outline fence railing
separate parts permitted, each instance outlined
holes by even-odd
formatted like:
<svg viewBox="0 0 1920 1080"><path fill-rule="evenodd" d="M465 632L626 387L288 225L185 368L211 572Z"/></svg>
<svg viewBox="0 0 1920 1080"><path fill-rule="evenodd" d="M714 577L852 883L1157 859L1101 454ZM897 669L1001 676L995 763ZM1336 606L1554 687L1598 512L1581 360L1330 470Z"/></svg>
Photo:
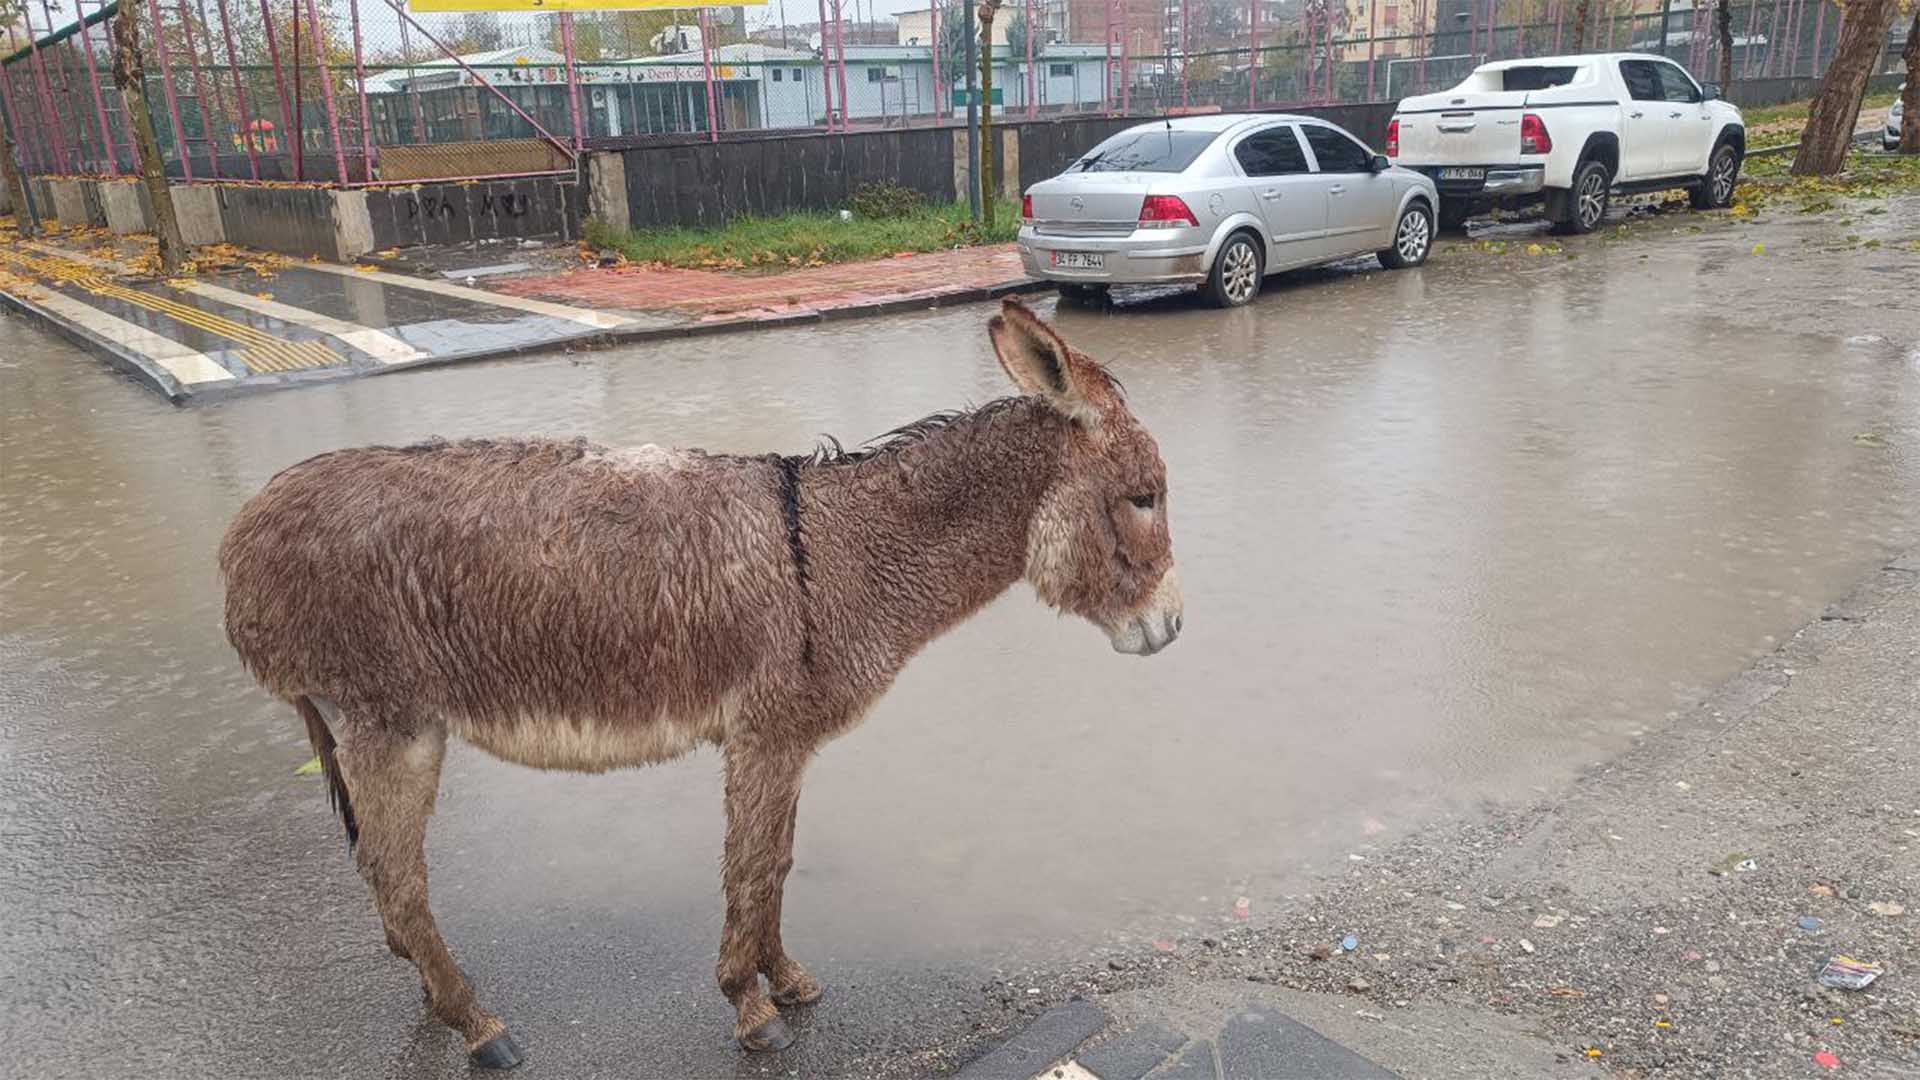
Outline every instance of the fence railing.
<svg viewBox="0 0 1920 1080"><path fill-rule="evenodd" d="M531 15L474 26L410 12L396 0L26 0L22 20L8 30L0 97L25 172L36 175L130 176L137 170L133 139L111 74L115 58L110 22L127 10L141 22L147 103L168 174L182 181L292 181L344 186L559 173L573 170L583 148L674 138L735 138L754 131L849 130L962 123L962 63L936 12L928 44L854 45L843 32L818 35L761 30L753 40L692 13L664 34L635 33L618 15ZM1387 100L1453 85L1480 62L1574 51L1574 0L1347 0L1348 9L1318 0L1290 7L1266 0L1112 0L1094 26L1051 25L1078 8L1053 0L1008 0L1019 34L993 56L996 109L1009 118L1081 114L1128 115ZM1756 0L1732 6L1732 68L1736 78L1822 75L1838 38L1840 9L1817 0ZM1712 81L1722 66L1712 7L1659 10L1646 0L1592 0L1585 49L1662 52ZM1894 62L1900 43L1891 36L1879 70Z"/></svg>

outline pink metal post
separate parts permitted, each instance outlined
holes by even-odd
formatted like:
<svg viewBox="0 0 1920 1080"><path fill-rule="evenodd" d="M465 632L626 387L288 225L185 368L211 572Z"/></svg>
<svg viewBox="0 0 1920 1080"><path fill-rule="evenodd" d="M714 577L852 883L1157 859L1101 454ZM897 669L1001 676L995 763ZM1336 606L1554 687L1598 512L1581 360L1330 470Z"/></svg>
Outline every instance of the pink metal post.
<svg viewBox="0 0 1920 1080"><path fill-rule="evenodd" d="M1025 35L1027 78L1027 114L1030 119L1037 115L1036 89L1037 85L1037 75L1034 63L1034 38L1036 31L1034 16L1034 0L1026 0L1026 24Z"/></svg>
<svg viewBox="0 0 1920 1080"><path fill-rule="evenodd" d="M1113 110L1112 80L1113 54L1113 17L1116 0L1106 0L1103 13L1104 56L1103 69L1103 111L1111 114Z"/></svg>
<svg viewBox="0 0 1920 1080"><path fill-rule="evenodd" d="M191 71L191 78L209 160L210 176L220 178L219 143L214 137L213 115L202 78L196 41L192 29L193 19L185 0L178 0L178 10ZM155 47L164 53L167 46L165 40L156 33ZM217 106L218 81L215 80L216 95L213 104Z"/></svg>
<svg viewBox="0 0 1920 1080"><path fill-rule="evenodd" d="M280 142L286 143L289 154L296 154L297 141L300 135L289 98L270 9L270 0L260 0L264 31L274 72L274 80L280 107L283 127L280 133ZM297 14L294 23L297 31L298 21Z"/></svg>
<svg viewBox="0 0 1920 1080"><path fill-rule="evenodd" d="M1562 52L1562 47L1565 11L1565 3L1556 3L1554 9L1555 17L1554 40L1553 50L1556 54Z"/></svg>
<svg viewBox="0 0 1920 1080"><path fill-rule="evenodd" d="M100 86L91 38L91 29L86 26L86 16L79 0L75 0L76 13L80 21L80 31L90 87L101 132L106 158L107 171L110 176L118 176L117 155L114 148L111 124L104 103L104 98Z"/></svg>
<svg viewBox="0 0 1920 1080"><path fill-rule="evenodd" d="M364 63L363 36L357 0L349 0L349 11L354 43L354 57L359 110L360 129L363 158L363 179L370 184L374 178L374 163ZM570 33L567 37L569 82L572 80ZM570 29L569 16L563 13L561 17L563 30ZM577 114L576 116L576 149L578 144ZM341 184L348 182L343 174Z"/></svg>
<svg viewBox="0 0 1920 1080"><path fill-rule="evenodd" d="M345 164L330 67L327 58L328 44L317 15L317 8L313 0L305 0L315 61L320 74L323 103L326 114L336 168L336 184L345 185L350 182Z"/></svg>
<svg viewBox="0 0 1920 1080"><path fill-rule="evenodd" d="M710 142L717 142L717 126L718 122L712 60L709 37L709 19L707 9L703 8L698 11L701 39L707 109L707 128ZM576 119L576 138L578 133Z"/></svg>
<svg viewBox="0 0 1920 1080"><path fill-rule="evenodd" d="M1249 14L1249 70L1248 109L1254 109L1257 97L1258 59L1258 17L1260 0L1248 0ZM1309 61L1309 72L1311 77L1311 67Z"/></svg>
<svg viewBox="0 0 1920 1080"><path fill-rule="evenodd" d="M1130 86L1131 82L1130 63L1130 0L1119 0L1121 14L1120 37L1120 73L1121 115L1130 114Z"/></svg>
<svg viewBox="0 0 1920 1080"><path fill-rule="evenodd" d="M942 43L939 19L939 0L931 0L929 13L931 26L933 77L935 97L933 112L936 124L942 115L944 92L945 88L941 78L941 59Z"/></svg>
<svg viewBox="0 0 1920 1080"><path fill-rule="evenodd" d="M170 56L163 37L163 27L158 0L147 0L152 23L154 47L160 59L164 97L168 107L170 126L174 136L176 151L180 160L183 180L191 184L194 179L184 131L176 97Z"/></svg>
<svg viewBox="0 0 1920 1080"><path fill-rule="evenodd" d="M583 147L582 115L572 17L571 13L563 11L559 16L563 42L573 134L573 145L577 155Z"/></svg>
<svg viewBox="0 0 1920 1080"><path fill-rule="evenodd" d="M1370 102L1374 100L1374 93L1377 31L1376 24L1377 10L1380 0L1368 0L1368 39L1366 100Z"/></svg>
<svg viewBox="0 0 1920 1080"><path fill-rule="evenodd" d="M850 109L850 98L848 94L846 82L846 59L844 25L841 0L833 0L834 37L837 55L836 74L838 94L842 112L841 121L841 131L847 131L851 123Z"/></svg>
<svg viewBox="0 0 1920 1080"><path fill-rule="evenodd" d="M1338 91L1335 80L1336 70L1336 53L1334 41L1335 28L1333 16L1330 11L1324 25L1326 72L1324 83L1324 101L1331 104L1337 99Z"/></svg>
<svg viewBox="0 0 1920 1080"><path fill-rule="evenodd" d="M241 126L240 138L248 159L250 176L255 181L260 180L256 143L256 134L253 128L251 111L240 76L236 44L228 11L227 0L217 0L217 9L220 16L225 44L229 61L229 71ZM204 16L204 0L202 0L202 8Z"/></svg>
<svg viewBox="0 0 1920 1080"><path fill-rule="evenodd" d="M36 94L53 152L52 160L60 174L71 172L64 136L59 123L50 83L45 74L45 67L41 51L38 46L36 33L30 22L30 11L23 7L21 13L28 37L32 77L36 85Z"/></svg>
<svg viewBox="0 0 1920 1080"><path fill-rule="evenodd" d="M1821 47L1824 28L1824 16L1828 5L1822 0L1816 0L1815 32L1813 41L1809 75L1816 77L1820 76Z"/></svg>
<svg viewBox="0 0 1920 1080"><path fill-rule="evenodd" d="M1779 53L1780 31L1782 0L1774 0L1770 27L1767 33L1767 51L1761 70L1762 77L1771 77L1775 70L1775 61Z"/></svg>
<svg viewBox="0 0 1920 1080"><path fill-rule="evenodd" d="M831 35L828 29L826 0L818 0L820 35L820 48L823 100L826 117L826 127L829 132L835 131L834 120L833 72L831 64Z"/></svg>
<svg viewBox="0 0 1920 1080"><path fill-rule="evenodd" d="M1487 58L1491 60L1496 59L1497 0L1488 0L1485 27L1484 45Z"/></svg>
<svg viewBox="0 0 1920 1080"><path fill-rule="evenodd" d="M1796 73L1801 49L1801 42L1804 19L1805 0L1794 0L1791 18L1790 49L1786 74L1790 77Z"/></svg>
<svg viewBox="0 0 1920 1080"><path fill-rule="evenodd" d="M38 140L29 138L29 130L24 118L16 108L12 84L12 66L0 68L0 103L4 104L8 122L13 130L22 168L31 174L38 161ZM18 45L13 41L11 28L8 28L8 52L16 50ZM26 215L26 207L18 207L15 212L20 215Z"/></svg>

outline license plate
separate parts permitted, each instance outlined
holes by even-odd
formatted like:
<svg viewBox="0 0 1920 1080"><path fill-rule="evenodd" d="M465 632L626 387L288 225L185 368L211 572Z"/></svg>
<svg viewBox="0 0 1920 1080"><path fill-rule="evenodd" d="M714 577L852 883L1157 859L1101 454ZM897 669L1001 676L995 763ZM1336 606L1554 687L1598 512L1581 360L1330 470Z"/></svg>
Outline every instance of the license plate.
<svg viewBox="0 0 1920 1080"><path fill-rule="evenodd" d="M1486 169L1482 167L1447 167L1439 170L1439 178L1443 180L1485 180Z"/></svg>
<svg viewBox="0 0 1920 1080"><path fill-rule="evenodd" d="M1069 269L1096 270L1104 269L1104 253L1061 251L1052 251L1051 256L1051 265L1056 268Z"/></svg>

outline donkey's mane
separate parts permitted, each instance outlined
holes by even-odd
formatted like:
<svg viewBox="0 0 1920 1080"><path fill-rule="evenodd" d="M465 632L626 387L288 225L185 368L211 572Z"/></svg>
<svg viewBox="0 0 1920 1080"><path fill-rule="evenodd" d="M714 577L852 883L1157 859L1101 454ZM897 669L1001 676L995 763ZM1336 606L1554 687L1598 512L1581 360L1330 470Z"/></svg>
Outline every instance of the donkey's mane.
<svg viewBox="0 0 1920 1080"><path fill-rule="evenodd" d="M792 456L787 459L802 467L826 467L852 465L899 452L967 420L989 418L1017 406L1028 399L1020 397L1003 397L974 408L940 411L903 425L866 441L852 449L846 448L839 439L831 435L822 435L819 442L810 453Z"/></svg>

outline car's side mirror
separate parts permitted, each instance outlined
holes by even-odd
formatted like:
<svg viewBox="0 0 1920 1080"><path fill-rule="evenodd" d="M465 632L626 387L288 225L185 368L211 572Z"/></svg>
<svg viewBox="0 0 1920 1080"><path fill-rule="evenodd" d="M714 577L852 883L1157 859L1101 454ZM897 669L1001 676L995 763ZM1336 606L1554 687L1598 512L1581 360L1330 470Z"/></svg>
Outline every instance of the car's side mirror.
<svg viewBox="0 0 1920 1080"><path fill-rule="evenodd" d="M1384 155L1380 154L1376 154L1372 156L1370 163L1371 171L1377 173L1385 171L1391 167L1391 161Z"/></svg>
<svg viewBox="0 0 1920 1080"><path fill-rule="evenodd" d="M1703 100L1708 101L1718 100L1722 98L1722 89L1719 84L1710 82L1702 85Z"/></svg>

